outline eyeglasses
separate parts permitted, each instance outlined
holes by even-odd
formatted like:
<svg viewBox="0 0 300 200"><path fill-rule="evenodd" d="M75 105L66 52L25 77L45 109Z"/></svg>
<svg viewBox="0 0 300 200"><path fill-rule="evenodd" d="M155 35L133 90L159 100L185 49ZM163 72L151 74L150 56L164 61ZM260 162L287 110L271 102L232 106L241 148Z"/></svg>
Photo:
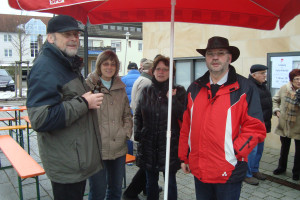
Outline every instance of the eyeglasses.
<svg viewBox="0 0 300 200"><path fill-rule="evenodd" d="M154 70L160 72L158 71L167 72L169 71L169 68L157 68Z"/></svg>
<svg viewBox="0 0 300 200"><path fill-rule="evenodd" d="M214 56L221 57L225 56L225 54L229 54L230 53L226 51L222 51L214 52L209 51L207 52L206 53L206 57L208 57L213 58Z"/></svg>
<svg viewBox="0 0 300 200"><path fill-rule="evenodd" d="M64 32L60 33L66 38L69 38L73 36L76 38L79 38L80 34L81 36L80 32L76 31L67 31L69 32Z"/></svg>
<svg viewBox="0 0 300 200"><path fill-rule="evenodd" d="M300 78L294 78L293 81L299 82L300 80Z"/></svg>
<svg viewBox="0 0 300 200"><path fill-rule="evenodd" d="M116 63L112 62L111 63L109 62L105 62L101 64L105 67L113 66L111 67L116 67Z"/></svg>

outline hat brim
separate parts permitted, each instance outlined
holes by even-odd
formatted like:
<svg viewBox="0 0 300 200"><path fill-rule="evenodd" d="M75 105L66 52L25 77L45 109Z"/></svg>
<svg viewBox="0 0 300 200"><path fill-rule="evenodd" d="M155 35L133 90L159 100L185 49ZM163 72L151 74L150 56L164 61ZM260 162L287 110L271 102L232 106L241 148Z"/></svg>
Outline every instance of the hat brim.
<svg viewBox="0 0 300 200"><path fill-rule="evenodd" d="M238 48L234 46L230 46L228 47L223 47L223 48L228 50L232 55L232 61L230 62L233 62L237 60L240 54L240 52ZM196 51L205 57L206 57L206 51L209 49L196 49ZM222 47L218 47L221 49L222 49Z"/></svg>
<svg viewBox="0 0 300 200"><path fill-rule="evenodd" d="M67 27L62 29L61 29L57 31L56 32L60 33L70 31L79 31L83 32L85 31L77 27Z"/></svg>

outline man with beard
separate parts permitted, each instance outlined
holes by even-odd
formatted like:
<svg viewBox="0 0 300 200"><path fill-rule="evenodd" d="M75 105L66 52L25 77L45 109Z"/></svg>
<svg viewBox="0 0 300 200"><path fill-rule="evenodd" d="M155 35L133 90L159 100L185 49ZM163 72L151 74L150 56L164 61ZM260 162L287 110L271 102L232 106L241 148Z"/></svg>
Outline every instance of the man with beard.
<svg viewBox="0 0 300 200"><path fill-rule="evenodd" d="M76 55L79 45L79 31L83 31L78 26L77 22L73 17L61 15L62 16L56 16L49 20L47 30L47 39L28 77L27 110L33 128L37 133L38 143L40 156L47 175L51 181L53 191L54 199L59 200L82 200L84 193L86 183L86 179L102 169L101 146L101 142L97 119L96 109L100 108L103 98L103 93L93 94L89 89L84 80L80 72L83 65L82 59Z"/></svg>
<svg viewBox="0 0 300 200"><path fill-rule="evenodd" d="M179 149L178 155L181 161L181 168L186 173L192 173L194 176L197 200L204 199L229 200L238 200L240 196L241 187L247 171L247 156L258 143L263 141L266 135L266 130L263 121L263 117L258 93L254 85L248 80L237 73L231 63L238 59L240 52L238 48L234 46L229 46L229 41L225 38L216 36L209 39L206 49L197 49L198 52L205 57L208 72L191 84L187 91L182 127L180 132Z"/></svg>

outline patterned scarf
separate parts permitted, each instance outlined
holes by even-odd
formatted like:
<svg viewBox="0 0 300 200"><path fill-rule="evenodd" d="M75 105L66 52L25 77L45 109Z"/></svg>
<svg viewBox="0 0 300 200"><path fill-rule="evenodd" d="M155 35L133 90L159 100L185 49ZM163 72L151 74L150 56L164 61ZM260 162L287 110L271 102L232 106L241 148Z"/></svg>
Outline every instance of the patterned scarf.
<svg viewBox="0 0 300 200"><path fill-rule="evenodd" d="M297 100L295 91L293 90L287 90L287 93L285 99L285 110L286 108L285 118L287 122L288 123L292 125L293 124L296 122L296 114L299 108Z"/></svg>

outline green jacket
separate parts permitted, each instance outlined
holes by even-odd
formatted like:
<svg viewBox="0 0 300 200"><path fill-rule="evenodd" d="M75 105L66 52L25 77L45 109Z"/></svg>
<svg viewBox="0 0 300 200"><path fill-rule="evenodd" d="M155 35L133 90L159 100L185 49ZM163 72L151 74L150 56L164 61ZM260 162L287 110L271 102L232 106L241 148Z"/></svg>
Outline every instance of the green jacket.
<svg viewBox="0 0 300 200"><path fill-rule="evenodd" d="M28 77L27 107L30 120L33 128L37 133L38 143L40 156L46 173L50 180L59 183L75 183L85 180L97 172L102 169L101 146L101 140L98 126L96 110L89 110L86 100L81 97L84 93L90 91L80 73L80 68L82 61L78 56L72 61L64 56L55 46L47 43L39 56L36 60Z"/></svg>

